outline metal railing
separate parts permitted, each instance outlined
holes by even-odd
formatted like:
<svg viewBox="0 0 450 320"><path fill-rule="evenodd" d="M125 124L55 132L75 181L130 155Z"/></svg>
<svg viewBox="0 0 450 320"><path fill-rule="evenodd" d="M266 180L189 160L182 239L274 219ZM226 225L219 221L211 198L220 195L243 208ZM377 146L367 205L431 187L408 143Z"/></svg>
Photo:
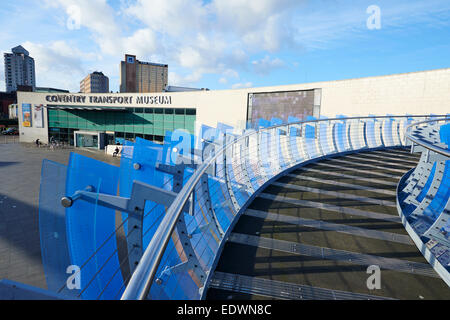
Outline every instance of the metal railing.
<svg viewBox="0 0 450 320"><path fill-rule="evenodd" d="M283 124L246 132L242 136L224 135L215 141L209 141L214 147L204 162L200 164L178 194L169 208L145 251L124 292L120 299L203 299L210 278L228 236L241 213L256 195L258 191L280 174L301 164L333 155L365 149L406 146L405 130L411 123L431 116L422 115L418 116L401 116L359 117L324 119ZM189 214L184 213L190 204L191 209Z"/></svg>
<svg viewBox="0 0 450 320"><path fill-rule="evenodd" d="M0 144L14 144L19 143L20 138L19 137L18 135L1 135L0 133Z"/></svg>
<svg viewBox="0 0 450 320"><path fill-rule="evenodd" d="M412 151L423 153L417 166L402 177L397 187L397 207L404 226L409 235L425 258L446 283L450 286L450 154L449 145L441 140L441 132L443 123L450 123L450 117L418 122L408 126L406 137L412 144ZM448 131L442 135L448 135Z"/></svg>
<svg viewBox="0 0 450 320"><path fill-rule="evenodd" d="M428 126L428 125L442 122L446 122L450 121L450 117L444 117L446 118L441 118L424 121L419 122L411 124L406 128L406 133L407 139L413 143L423 147L434 152L450 158L450 152L449 150L450 146L447 146L447 150L441 146L434 144L429 141L425 139L414 136L414 129L420 128L422 126Z"/></svg>

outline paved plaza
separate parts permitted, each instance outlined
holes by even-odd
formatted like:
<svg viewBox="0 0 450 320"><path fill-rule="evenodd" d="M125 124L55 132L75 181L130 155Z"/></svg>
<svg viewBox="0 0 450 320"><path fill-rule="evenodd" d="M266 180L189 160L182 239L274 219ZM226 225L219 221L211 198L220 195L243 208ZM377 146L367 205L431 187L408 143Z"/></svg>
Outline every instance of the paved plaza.
<svg viewBox="0 0 450 320"><path fill-rule="evenodd" d="M0 279L9 279L42 288L46 288L46 284L41 259L40 243L38 221L38 208L40 180L42 160L47 159L64 164L68 162L70 152L74 152L112 164L119 165L121 160L107 156L102 151L70 148L53 150L46 147L39 148L31 144L7 143L4 142L14 142L13 138L8 140L2 137L0 144Z"/></svg>

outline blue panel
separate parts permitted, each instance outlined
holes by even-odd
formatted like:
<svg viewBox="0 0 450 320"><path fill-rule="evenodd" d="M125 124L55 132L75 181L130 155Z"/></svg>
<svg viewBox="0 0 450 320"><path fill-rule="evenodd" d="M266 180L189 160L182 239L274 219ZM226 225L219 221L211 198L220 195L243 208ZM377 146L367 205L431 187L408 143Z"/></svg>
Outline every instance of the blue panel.
<svg viewBox="0 0 450 320"><path fill-rule="evenodd" d="M234 216L232 212L232 208L230 207L231 203L227 203L228 196L226 196L227 192L226 185L218 179L211 177L209 177L208 181L210 193L211 201L213 205L213 209L214 209L217 216L220 224L223 230L227 230L230 225L232 220Z"/></svg>
<svg viewBox="0 0 450 320"><path fill-rule="evenodd" d="M300 161L302 158L298 149L297 144L297 137L301 137L301 132L300 128L293 126L292 125L289 129L289 142L288 144L292 155L296 161ZM296 123L300 121L301 120L295 117L289 116L288 119L288 123Z"/></svg>
<svg viewBox="0 0 450 320"><path fill-rule="evenodd" d="M291 116L288 116L288 123L296 123L301 121L299 118Z"/></svg>
<svg viewBox="0 0 450 320"><path fill-rule="evenodd" d="M423 214L429 217L434 220L442 213L445 207L450 196L450 160L447 160L445 165L444 174L440 185L436 194L427 208L425 209Z"/></svg>
<svg viewBox="0 0 450 320"><path fill-rule="evenodd" d="M341 152L346 151L347 147L347 145L346 124L344 123L340 123L336 122L334 125L334 136L335 142L339 152Z"/></svg>
<svg viewBox="0 0 450 320"><path fill-rule="evenodd" d="M283 120L278 118L273 117L270 122L270 125L273 126L277 125L281 125L283 124Z"/></svg>
<svg viewBox="0 0 450 320"><path fill-rule="evenodd" d="M133 163L134 143L125 139L121 154L119 174L119 195L123 197L129 197L131 194L132 184L133 180L132 179L132 175L134 170L133 167ZM124 221L127 217L127 213L122 213L122 218ZM127 231L127 224L125 221L124 227L125 235Z"/></svg>
<svg viewBox="0 0 450 320"><path fill-rule="evenodd" d="M125 139L123 138L115 138L115 143L117 144L124 145L125 141Z"/></svg>
<svg viewBox="0 0 450 320"><path fill-rule="evenodd" d="M260 180L261 178L259 173L259 171L257 175L256 173L253 168L255 168L254 167L248 159L245 159L248 177L253 188L255 190L259 189L260 185L261 187Z"/></svg>
<svg viewBox="0 0 450 320"><path fill-rule="evenodd" d="M266 120L267 119L259 118L257 124L258 122L258 128L265 128L270 126L270 121Z"/></svg>
<svg viewBox="0 0 450 320"><path fill-rule="evenodd" d="M304 129L305 127L304 137L310 139L315 139L316 137L315 125L305 125ZM316 120L316 118L311 116L307 116L307 121L312 121Z"/></svg>
<svg viewBox="0 0 450 320"><path fill-rule="evenodd" d="M156 169L156 164L161 162L163 155L163 147L160 145L137 137L134 147L132 162L140 164L140 169L137 170L131 167L129 177L131 183L136 180L168 190L172 190L172 176ZM165 207L150 201L146 201L144 212L143 232L144 232L143 242L144 248L146 248L163 217L165 212ZM124 217L128 216L125 213Z"/></svg>
<svg viewBox="0 0 450 320"><path fill-rule="evenodd" d="M422 190L418 196L416 198L418 202L422 202L428 192L433 180L436 168L436 163L434 163L434 164L426 182Z"/></svg>
<svg viewBox="0 0 450 320"><path fill-rule="evenodd" d="M393 146L395 145L392 134L393 132L393 127L394 119L392 118L388 118L390 119L386 119L383 121L382 130L382 136L383 142L385 146Z"/></svg>
<svg viewBox="0 0 450 320"><path fill-rule="evenodd" d="M443 143L447 144L448 150L450 150L450 124L445 124L447 125L442 125L440 128L439 135L440 133L440 139Z"/></svg>
<svg viewBox="0 0 450 320"><path fill-rule="evenodd" d="M259 151L259 159L261 163L261 165L266 176L270 177L274 176L274 173L272 172L271 163L270 164L271 158L271 147L270 143L271 137L270 133L262 131L260 134L259 148L258 153Z"/></svg>
<svg viewBox="0 0 450 320"><path fill-rule="evenodd" d="M123 281L118 260L116 242L114 237L108 239L109 235L115 233L115 211L83 201L75 201L72 207L66 209L67 234L68 238L70 255L72 264L82 267L81 276L82 298L87 299L114 299L122 285ZM66 195L72 195L79 190L83 190L88 186L93 186L96 192L114 195L118 195L119 168L75 153L71 153L69 161L66 184ZM90 259L95 252L94 258ZM101 267L101 272L97 273Z"/></svg>
<svg viewBox="0 0 450 320"><path fill-rule="evenodd" d="M365 133L367 144L369 148L373 148L378 146L378 144L375 137L375 121L373 120L367 120L365 124Z"/></svg>
<svg viewBox="0 0 450 320"><path fill-rule="evenodd" d="M75 298L79 290L67 290L66 281L69 275L65 272L71 264L66 232L65 209L60 202L61 198L66 195L65 191L67 166L47 160L43 160L41 178L39 197L39 225L42 262L45 274L48 290L61 294L70 298Z"/></svg>
<svg viewBox="0 0 450 320"><path fill-rule="evenodd" d="M316 129L315 125L310 125L306 124L305 126L304 124L304 135L303 135L305 139L306 151L308 154L309 158L314 158L320 156L317 150L316 143ZM316 118L309 116L307 116L307 120L310 121L315 120Z"/></svg>
<svg viewBox="0 0 450 320"><path fill-rule="evenodd" d="M196 147L199 149L203 149L205 145L205 144L202 140L210 141L214 141L216 137L217 130L215 128L205 125L201 124L200 129L199 136L197 140Z"/></svg>
<svg viewBox="0 0 450 320"><path fill-rule="evenodd" d="M220 122L217 123L217 128L215 137L216 141L218 139L220 139L221 135L225 134L226 133L233 132L233 127Z"/></svg>
<svg viewBox="0 0 450 320"><path fill-rule="evenodd" d="M304 137L308 139L315 139L316 137L315 130L315 126L309 125L305 125L305 132Z"/></svg>
<svg viewBox="0 0 450 320"><path fill-rule="evenodd" d="M324 154L329 154L335 152L334 148L333 141L331 141L330 142L328 133L329 129L329 123L327 122L319 122L318 125L319 126L318 131L320 145Z"/></svg>
<svg viewBox="0 0 450 320"><path fill-rule="evenodd" d="M231 186L234 193L236 199L239 205L239 206L243 206L249 198L249 194L241 189L245 186L239 184L235 181L239 181L236 177L238 173L235 172L233 167L231 164L227 164L228 168L227 173L228 173L228 177L231 182ZM235 170L241 170L240 166L236 166L239 167Z"/></svg>
<svg viewBox="0 0 450 320"><path fill-rule="evenodd" d="M282 168L287 166L287 162L283 155L281 145L281 138L280 134L282 133L280 129L275 130L275 136L272 136L271 141L272 148L273 154L276 154L276 158L278 159L279 164ZM283 120L278 118L272 118L271 121L271 126L279 125L283 125Z"/></svg>
<svg viewBox="0 0 450 320"><path fill-rule="evenodd" d="M160 277L162 281L163 285L153 285L150 290L149 299L154 300L165 300L169 299L178 300L183 300L194 297L196 295L186 295L182 289L178 290L181 283L185 289L195 287L195 283L189 277L180 277L180 274L169 273ZM177 251L176 246L179 245L179 239L172 238L166 249L156 274L161 275L166 266L176 266L182 262Z"/></svg>

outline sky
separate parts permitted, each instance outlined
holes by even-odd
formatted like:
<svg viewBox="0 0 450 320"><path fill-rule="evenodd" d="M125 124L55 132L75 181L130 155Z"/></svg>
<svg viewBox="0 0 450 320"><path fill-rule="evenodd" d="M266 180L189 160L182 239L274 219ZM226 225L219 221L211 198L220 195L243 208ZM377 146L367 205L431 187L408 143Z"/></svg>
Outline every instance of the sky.
<svg viewBox="0 0 450 320"><path fill-rule="evenodd" d="M173 85L214 89L225 89L281 85L365 77L443 68L450 68L450 1L446 0L388 0L353 1L343 0L89 0L18 0L3 2L0 8L0 50L7 53L20 43L36 61L36 86L60 88L78 92L80 81L90 72L101 71L110 78L110 91L119 91L119 66L126 53L136 55L138 60L169 64L169 85ZM4 68L0 68L0 92L5 90Z"/></svg>

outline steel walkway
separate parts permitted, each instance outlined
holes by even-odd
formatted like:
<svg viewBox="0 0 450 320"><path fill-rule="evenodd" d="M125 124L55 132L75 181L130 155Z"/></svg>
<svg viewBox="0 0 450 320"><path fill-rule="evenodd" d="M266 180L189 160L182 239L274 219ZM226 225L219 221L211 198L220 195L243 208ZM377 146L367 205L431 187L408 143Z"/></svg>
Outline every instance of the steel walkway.
<svg viewBox="0 0 450 320"><path fill-rule="evenodd" d="M412 242L401 224L395 204L396 185L401 176L418 163L419 156L412 154L406 148L357 153L325 160L305 166L282 177L262 191L240 218L226 244L208 288L207 299L436 299L450 299L450 290L429 265ZM366 271L369 265L377 265L381 268L380 289L368 289L367 280L371 275Z"/></svg>

